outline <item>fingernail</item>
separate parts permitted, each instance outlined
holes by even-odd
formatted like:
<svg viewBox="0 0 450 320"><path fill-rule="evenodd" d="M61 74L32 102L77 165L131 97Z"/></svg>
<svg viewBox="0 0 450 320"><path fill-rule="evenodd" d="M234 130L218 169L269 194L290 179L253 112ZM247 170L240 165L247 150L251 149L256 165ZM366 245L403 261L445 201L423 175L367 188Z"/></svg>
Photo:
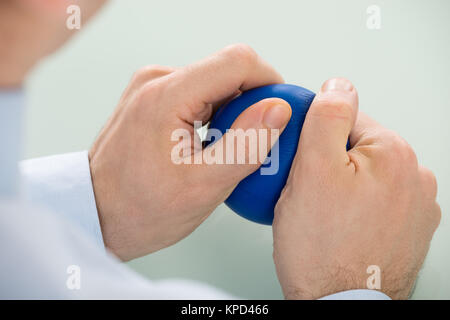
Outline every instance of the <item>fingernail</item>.
<svg viewBox="0 0 450 320"><path fill-rule="evenodd" d="M274 129L280 129L284 127L290 119L291 113L291 107L287 104L276 104L266 109L264 114L263 121L264 125L269 128Z"/></svg>
<svg viewBox="0 0 450 320"><path fill-rule="evenodd" d="M321 89L322 92L337 91L352 91L354 87L352 83L348 80L343 78L334 78L329 80L324 83Z"/></svg>

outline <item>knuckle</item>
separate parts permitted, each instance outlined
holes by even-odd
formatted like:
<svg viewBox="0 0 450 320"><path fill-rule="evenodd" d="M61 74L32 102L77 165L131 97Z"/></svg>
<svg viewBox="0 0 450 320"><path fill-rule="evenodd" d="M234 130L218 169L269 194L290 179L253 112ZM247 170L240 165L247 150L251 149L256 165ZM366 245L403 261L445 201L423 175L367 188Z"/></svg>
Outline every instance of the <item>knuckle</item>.
<svg viewBox="0 0 450 320"><path fill-rule="evenodd" d="M433 172L427 168L423 167L421 167L420 171L424 181L425 181L426 185L425 187L429 190L431 194L435 197L437 193L437 179Z"/></svg>
<svg viewBox="0 0 450 320"><path fill-rule="evenodd" d="M145 68L146 71L148 75L152 76L153 75L157 75L164 74L171 71L171 67L170 69L169 67L155 64L156 65L150 65Z"/></svg>
<svg viewBox="0 0 450 320"><path fill-rule="evenodd" d="M163 91L162 88L162 83L158 81L153 81L145 83L141 86L137 94L137 98L139 102L138 104L144 106L153 105L156 100L161 96Z"/></svg>
<svg viewBox="0 0 450 320"><path fill-rule="evenodd" d="M225 55L227 55L230 59L239 63L241 63L246 66L251 65L257 60L258 56L255 50L250 46L246 44L242 43L237 43L239 44L234 44L226 48L225 49Z"/></svg>
<svg viewBox="0 0 450 320"><path fill-rule="evenodd" d="M395 132L390 130L386 130L383 135L383 138L387 147L389 147L390 151L394 153L401 153L402 151L403 146L403 142L399 136Z"/></svg>
<svg viewBox="0 0 450 320"><path fill-rule="evenodd" d="M402 154L405 160L406 161L410 164L415 166L416 167L418 166L418 162L417 157L414 150L413 149L410 145L410 144L406 142L407 141L402 138L401 137L402 142L401 151L402 149Z"/></svg>
<svg viewBox="0 0 450 320"><path fill-rule="evenodd" d="M134 81L142 81L146 78L148 70L147 67L143 67L139 69L134 73L133 78Z"/></svg>
<svg viewBox="0 0 450 320"><path fill-rule="evenodd" d="M425 217L426 223L432 233L434 233L439 226L441 222L442 216L442 212L440 207L438 203L434 202L430 208L425 213Z"/></svg>
<svg viewBox="0 0 450 320"><path fill-rule="evenodd" d="M429 177L432 190L435 197L436 197L438 189L438 185L436 176L430 171Z"/></svg>
<svg viewBox="0 0 450 320"><path fill-rule="evenodd" d="M149 95L154 95L158 93L159 93L161 85L157 82L150 82L143 85L141 91L144 95L148 96Z"/></svg>
<svg viewBox="0 0 450 320"><path fill-rule="evenodd" d="M417 158L413 150L407 142L396 133L390 130L386 130L376 135L375 142L373 150L374 150L373 154L376 166L380 169L383 174L394 187L402 186L413 181L413 177L417 176L418 165Z"/></svg>
<svg viewBox="0 0 450 320"><path fill-rule="evenodd" d="M415 165L417 165L417 160L416 155L414 151L410 145L402 138L398 135L397 138L394 143L394 149L396 153L397 153L404 164Z"/></svg>
<svg viewBox="0 0 450 320"><path fill-rule="evenodd" d="M435 216L435 229L437 229L440 224L442 217L442 212L440 207L437 203L436 205Z"/></svg>
<svg viewBox="0 0 450 320"><path fill-rule="evenodd" d="M149 65L141 68L137 71L135 72L134 76L134 80L140 82L142 82L150 80L156 77L158 77L173 71L171 68L165 66L157 65Z"/></svg>
<svg viewBox="0 0 450 320"><path fill-rule="evenodd" d="M392 161L396 163L402 167L417 167L418 163L416 155L414 151L410 145L403 138L393 131L387 129L383 134L382 139L383 143L386 147L386 150L383 150L384 154Z"/></svg>

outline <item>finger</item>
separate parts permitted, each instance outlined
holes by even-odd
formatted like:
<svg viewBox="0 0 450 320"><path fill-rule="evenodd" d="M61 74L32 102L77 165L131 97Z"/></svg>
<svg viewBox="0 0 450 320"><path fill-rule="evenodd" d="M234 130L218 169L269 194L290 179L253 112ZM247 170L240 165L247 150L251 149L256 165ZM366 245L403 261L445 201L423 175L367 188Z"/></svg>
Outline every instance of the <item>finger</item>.
<svg viewBox="0 0 450 320"><path fill-rule="evenodd" d="M177 70L176 68L165 66L154 65L150 65L142 68L135 72L129 84L122 95L122 100L128 98L137 94L143 85L154 80L161 78L170 74ZM106 123L105 128L107 128L113 123L125 112L127 104L122 102L113 114ZM97 144L101 142L104 136L100 135L96 142Z"/></svg>
<svg viewBox="0 0 450 320"><path fill-rule="evenodd" d="M227 190L231 191L239 182L250 174L257 170L264 161L268 153L276 142L279 136L286 126L290 119L292 111L288 103L282 99L274 98L269 98L261 101L246 109L235 121L231 128L235 131L229 131L218 141L203 150L204 163L197 168L203 172L200 173L196 172L196 176L206 179L205 183L213 181L220 191ZM218 159L222 159L222 163L213 163L213 158Z"/></svg>
<svg viewBox="0 0 450 320"><path fill-rule="evenodd" d="M227 97L221 100L215 102L211 104L212 106L213 115L220 107L225 105L235 98L242 94L243 93L239 90L236 90L234 93Z"/></svg>
<svg viewBox="0 0 450 320"><path fill-rule="evenodd" d="M209 122L215 113L220 107L225 105L232 100L238 96L242 93L241 91L237 90L236 92L224 99L211 103L205 104L205 105L201 113L196 116L199 119L194 119L194 121L197 120L202 122L203 123ZM189 118L191 120L185 119L187 123L193 123L191 122L193 118Z"/></svg>
<svg viewBox="0 0 450 320"><path fill-rule="evenodd" d="M437 181L435 176L432 172L432 171L425 167L421 166L419 166L419 177L423 190L424 194L426 195L427 199L434 201L436 198L438 189L437 185Z"/></svg>
<svg viewBox="0 0 450 320"><path fill-rule="evenodd" d="M302 158L321 159L327 161L339 161L348 162L348 157L346 147L349 135L355 122L358 109L358 96L356 90L350 81L340 78L335 78L325 82L311 105L306 117L302 130L299 145L300 152L297 152L297 158L301 152Z"/></svg>
<svg viewBox="0 0 450 320"><path fill-rule="evenodd" d="M264 61L247 45L240 44L228 47L199 62L181 69L170 76L171 91L171 95L178 103L173 104L185 109L186 104L190 109L184 115L189 119L183 119L189 122L201 119L190 119L198 114L204 114L203 108L208 105L227 98L239 91L243 91L260 86L278 83L282 83L283 79L269 64Z"/></svg>

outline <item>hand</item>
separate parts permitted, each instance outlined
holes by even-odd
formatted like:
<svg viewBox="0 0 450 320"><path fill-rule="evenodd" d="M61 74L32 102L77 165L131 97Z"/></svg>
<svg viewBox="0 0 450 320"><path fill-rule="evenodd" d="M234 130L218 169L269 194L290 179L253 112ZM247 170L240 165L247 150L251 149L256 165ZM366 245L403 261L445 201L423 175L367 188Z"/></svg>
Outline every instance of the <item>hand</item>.
<svg viewBox="0 0 450 320"><path fill-rule="evenodd" d="M358 98L356 90L349 81L342 79L333 79L326 82L315 99L307 115L301 135L298 150L288 181L276 206L273 229L274 237L274 258L279 279L286 298L291 299L314 299L337 292L352 289L367 289L366 282L369 276L366 272L369 265L377 265L381 271L381 291L395 299L406 299L412 290L418 272L427 253L432 236L440 221L440 209L435 200L437 189L435 178L430 171L418 165L416 157L410 146L395 133L384 128L364 114L358 112ZM346 144L349 134L352 149L346 152Z"/></svg>
<svg viewBox="0 0 450 320"><path fill-rule="evenodd" d="M84 23L104 4L105 0L80 0L76 1L66 0L0 0L0 36L2 40L0 44L0 87L11 87L20 86L31 69L43 58L56 50L76 32L66 27L66 20L68 16L66 10L69 5L75 4L81 7L82 23Z"/></svg>
<svg viewBox="0 0 450 320"><path fill-rule="evenodd" d="M200 62L181 69L154 66L145 68L136 73L113 115L90 150L89 156L95 194L104 240L107 247L123 260L129 260L155 251L175 243L191 233L196 227L200 225L217 206L224 201L239 182L258 168L260 164L243 164L229 165L219 164L209 165L205 163L192 165L174 163L171 158L172 148L180 143L171 139L174 130L185 129L193 141L200 141L193 127L194 121L208 122L215 107L242 90L246 90L259 86L283 82L282 77L245 45L233 45ZM280 99L266 99L255 104L242 113L233 125L233 129L278 129L283 130L291 115L290 105ZM211 146L217 152L224 147L229 136L225 134L222 139ZM198 144L190 145L188 158L202 151ZM268 150L276 140L268 139Z"/></svg>

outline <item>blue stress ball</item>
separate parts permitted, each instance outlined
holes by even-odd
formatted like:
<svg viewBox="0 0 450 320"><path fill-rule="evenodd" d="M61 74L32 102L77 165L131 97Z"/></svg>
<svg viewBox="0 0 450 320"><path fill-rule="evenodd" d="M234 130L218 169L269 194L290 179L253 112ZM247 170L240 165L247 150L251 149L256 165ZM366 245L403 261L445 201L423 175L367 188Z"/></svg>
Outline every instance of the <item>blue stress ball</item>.
<svg viewBox="0 0 450 320"><path fill-rule="evenodd" d="M268 157L270 163L265 163L255 172L240 182L225 202L227 206L242 217L261 224L271 225L274 217L274 208L285 185L289 174L292 162L296 153L301 130L308 110L315 96L313 92L299 86L284 84L275 84L253 89L245 92L220 108L216 113L210 123L210 129L214 128L219 130L223 134L229 129L237 117L247 108L261 100L268 98L280 98L288 102L292 109L292 116L288 124L277 142L278 146L273 147ZM275 147L279 147L278 158L273 157Z"/></svg>

